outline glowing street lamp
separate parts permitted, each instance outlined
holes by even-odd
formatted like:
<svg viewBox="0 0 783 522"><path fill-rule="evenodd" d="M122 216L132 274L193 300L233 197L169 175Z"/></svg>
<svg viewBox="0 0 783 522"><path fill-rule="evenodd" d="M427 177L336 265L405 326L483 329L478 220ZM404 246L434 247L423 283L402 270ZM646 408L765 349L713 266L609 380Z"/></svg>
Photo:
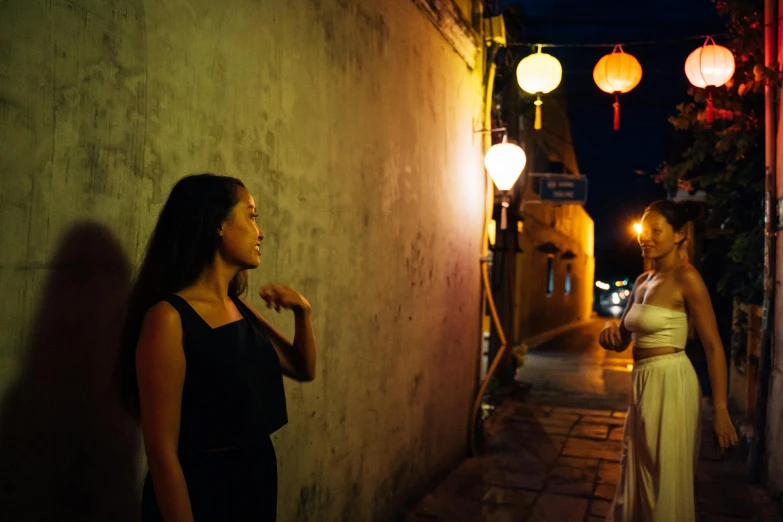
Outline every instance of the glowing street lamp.
<svg viewBox="0 0 783 522"><path fill-rule="evenodd" d="M502 210L500 230L505 230L507 227L507 217L506 210L509 205L507 193L514 185L522 173L526 163L526 156L523 150L519 146L507 142L507 136L503 136L503 142L492 146L487 152L484 159L484 164L490 176L497 187L502 193Z"/></svg>

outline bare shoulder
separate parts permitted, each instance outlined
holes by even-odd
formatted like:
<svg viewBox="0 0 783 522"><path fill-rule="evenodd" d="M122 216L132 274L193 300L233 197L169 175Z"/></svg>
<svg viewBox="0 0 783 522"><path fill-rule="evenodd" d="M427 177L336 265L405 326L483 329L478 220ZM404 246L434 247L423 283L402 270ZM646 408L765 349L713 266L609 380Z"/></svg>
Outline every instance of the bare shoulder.
<svg viewBox="0 0 783 522"><path fill-rule="evenodd" d="M169 302L161 301L152 306L146 313L142 324L137 347L137 355L143 358L150 358L157 361L162 357L178 356L183 353L182 342L183 337L181 320L178 312Z"/></svg>
<svg viewBox="0 0 783 522"><path fill-rule="evenodd" d="M703 283L703 279L697 269L690 264L685 264L675 269L674 274L677 281L682 284L692 285L695 284Z"/></svg>
<svg viewBox="0 0 783 522"><path fill-rule="evenodd" d="M150 307L145 315L142 329L166 330L173 329L181 331L181 320L178 312L171 304L166 301L161 301Z"/></svg>
<svg viewBox="0 0 783 522"><path fill-rule="evenodd" d="M699 272L690 263L677 268L674 272L675 280L682 291L683 295L693 297L702 295L708 293L706 286Z"/></svg>

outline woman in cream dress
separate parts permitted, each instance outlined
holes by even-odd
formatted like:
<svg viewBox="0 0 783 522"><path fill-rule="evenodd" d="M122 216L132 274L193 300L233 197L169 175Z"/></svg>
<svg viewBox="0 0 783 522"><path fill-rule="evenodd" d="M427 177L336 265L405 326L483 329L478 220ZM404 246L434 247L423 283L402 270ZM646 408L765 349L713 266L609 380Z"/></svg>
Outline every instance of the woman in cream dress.
<svg viewBox="0 0 783 522"><path fill-rule="evenodd" d="M688 335L689 324L693 324L706 353L713 394L714 417L713 430L722 451L738 443L737 436L727 410L727 374L725 357L708 291L699 273L687 260L687 250L692 222L699 217L700 207L694 203L679 203L663 200L651 204L644 213L639 241L643 256L651 269L637 279L620 322L607 324L600 335L600 345L608 350L623 351L632 343L634 361L631 396L624 432L621 476L607 522L695 522L694 479L700 439L700 390L697 376L684 350Z"/></svg>

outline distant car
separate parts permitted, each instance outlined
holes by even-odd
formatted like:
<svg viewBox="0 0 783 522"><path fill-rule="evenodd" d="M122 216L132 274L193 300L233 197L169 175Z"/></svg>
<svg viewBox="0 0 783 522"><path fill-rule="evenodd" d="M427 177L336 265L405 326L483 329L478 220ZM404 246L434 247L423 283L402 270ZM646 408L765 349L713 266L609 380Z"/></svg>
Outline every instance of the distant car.
<svg viewBox="0 0 783 522"><path fill-rule="evenodd" d="M619 317L625 308L628 299L631 293L632 287L628 277L624 279L615 281L610 283L601 281L596 281L596 292L595 299L597 312L601 314L615 317Z"/></svg>

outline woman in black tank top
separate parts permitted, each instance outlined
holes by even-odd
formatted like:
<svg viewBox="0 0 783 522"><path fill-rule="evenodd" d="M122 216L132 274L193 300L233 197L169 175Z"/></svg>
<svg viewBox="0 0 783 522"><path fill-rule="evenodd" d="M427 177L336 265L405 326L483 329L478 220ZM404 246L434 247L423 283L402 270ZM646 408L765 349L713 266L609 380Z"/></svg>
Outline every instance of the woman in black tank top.
<svg viewBox="0 0 783 522"><path fill-rule="evenodd" d="M316 352L309 301L289 287L275 284L262 287L258 292L269 308L292 310L295 320L294 342L287 340L241 297L246 288L246 270L258 267L263 234L256 223L255 201L238 179L208 174L185 177L176 184L160 214L129 301L123 334L119 372L122 395L128 408L140 420L149 467L142 496L142 522L275 521L277 500L277 465L270 435L288 422L282 375L301 381L311 381L315 376Z"/></svg>

